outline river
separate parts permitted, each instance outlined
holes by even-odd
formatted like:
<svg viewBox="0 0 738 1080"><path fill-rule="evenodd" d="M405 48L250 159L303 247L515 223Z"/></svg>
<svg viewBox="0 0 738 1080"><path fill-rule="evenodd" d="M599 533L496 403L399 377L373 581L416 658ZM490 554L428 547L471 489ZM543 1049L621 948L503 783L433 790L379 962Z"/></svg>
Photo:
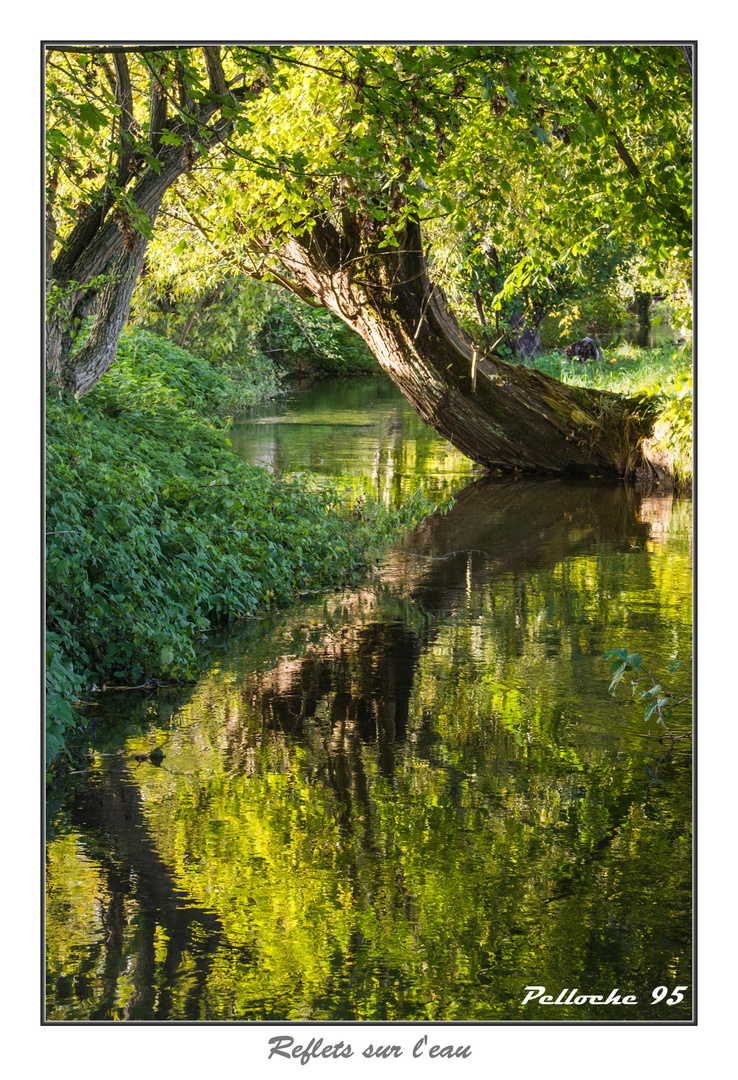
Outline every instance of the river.
<svg viewBox="0 0 738 1080"><path fill-rule="evenodd" d="M624 682L613 699L603 651L620 646L642 653L646 667L665 677L670 659L685 663L673 679L688 690L691 655L691 502L657 490L644 495L621 483L480 479L468 462L422 425L386 380L372 379L319 385L251 414L234 428L233 450L276 471L342 472L387 501L407 496L422 480L438 493L461 492L452 510L429 518L390 553L377 573L355 590L308 595L286 612L248 621L211 642L209 670L194 688L108 695L92 730L93 768L57 784L50 793L47 829L48 1020L330 1021L689 1020L691 1015L691 743L670 743ZM689 731L689 715L669 722L679 736ZM546 987L543 994L524 1004L528 986ZM612 1001L574 1000L573 990Z"/></svg>

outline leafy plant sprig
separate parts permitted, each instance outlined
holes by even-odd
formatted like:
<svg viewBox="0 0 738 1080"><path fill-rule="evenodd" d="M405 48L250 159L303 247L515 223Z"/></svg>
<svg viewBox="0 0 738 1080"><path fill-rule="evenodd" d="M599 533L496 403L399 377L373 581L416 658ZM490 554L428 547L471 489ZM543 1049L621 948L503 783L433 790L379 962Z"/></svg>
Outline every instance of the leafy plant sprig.
<svg viewBox="0 0 738 1080"><path fill-rule="evenodd" d="M691 700L692 694L686 694L667 685L642 666L642 657L640 653L630 654L626 648L610 650L603 655L602 659L611 661L610 672L612 678L608 692L614 696L618 685L626 674L633 673L631 684L633 697L645 702L644 722L648 722L654 715L672 740L688 738L689 735L676 736L669 728L666 722L672 715L675 708ZM670 674L675 674L684 663L671 658L667 664ZM638 694L642 674L651 680L652 687Z"/></svg>

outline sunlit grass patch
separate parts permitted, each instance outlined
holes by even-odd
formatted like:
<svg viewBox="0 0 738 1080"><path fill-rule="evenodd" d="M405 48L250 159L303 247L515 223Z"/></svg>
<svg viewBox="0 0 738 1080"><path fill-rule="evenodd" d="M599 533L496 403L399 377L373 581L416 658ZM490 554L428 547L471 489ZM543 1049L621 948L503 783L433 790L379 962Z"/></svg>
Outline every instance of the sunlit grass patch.
<svg viewBox="0 0 738 1080"><path fill-rule="evenodd" d="M649 397L654 400L657 412L656 432L660 445L672 454L676 478L681 482L692 482L692 349L690 344L679 346L668 343L653 349L643 349L625 342L610 349L603 349L603 361L584 363L568 359L559 352L550 353L530 361L527 365L553 377L568 385L606 391L629 398Z"/></svg>

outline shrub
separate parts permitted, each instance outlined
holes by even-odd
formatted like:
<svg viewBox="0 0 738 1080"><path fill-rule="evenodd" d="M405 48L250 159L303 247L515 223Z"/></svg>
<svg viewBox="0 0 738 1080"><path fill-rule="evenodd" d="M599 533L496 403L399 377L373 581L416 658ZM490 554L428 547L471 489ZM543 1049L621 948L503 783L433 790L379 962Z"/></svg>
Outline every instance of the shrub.
<svg viewBox="0 0 738 1080"><path fill-rule="evenodd" d="M193 409L200 414L228 413L251 405L278 392L279 382L272 365L262 358L262 365L241 366L235 361L227 365L215 364L173 344L165 338L141 329L129 329L121 335L116 361L94 392L98 400L104 398L110 410L137 406L146 407L167 404L175 408Z"/></svg>
<svg viewBox="0 0 738 1080"><path fill-rule="evenodd" d="M265 318L257 338L259 348L286 372L297 375L347 375L377 373L378 366L373 354L358 333L327 309L310 307L280 290L275 290L273 302Z"/></svg>
<svg viewBox="0 0 738 1080"><path fill-rule="evenodd" d="M72 705L84 686L192 677L198 666L198 646L209 627L288 601L302 590L356 579L404 521L413 521L430 508L421 501L403 515L375 505L355 515L339 485L319 484L308 477L278 480L262 469L246 464L229 449L228 423L214 414L236 398L227 375L149 333L138 332L125 338L116 365L93 391L78 401L49 398L47 405L47 578L48 756L52 761L76 723Z"/></svg>

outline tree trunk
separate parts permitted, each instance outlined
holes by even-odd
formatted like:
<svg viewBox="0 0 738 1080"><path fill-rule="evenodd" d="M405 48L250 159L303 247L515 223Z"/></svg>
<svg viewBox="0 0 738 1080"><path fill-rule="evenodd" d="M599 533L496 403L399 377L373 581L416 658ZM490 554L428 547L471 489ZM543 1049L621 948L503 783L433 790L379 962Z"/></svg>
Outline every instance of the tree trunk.
<svg viewBox="0 0 738 1080"><path fill-rule="evenodd" d="M47 373L58 387L80 396L89 391L109 368L115 358L120 333L128 317L132 294L143 264L149 240L122 221L124 231L110 218L92 244L88 246L80 262L93 263L93 268L82 267L78 278L72 276L77 270L63 276L56 272L50 284L60 289L60 298L47 313L46 342ZM74 339L73 329L80 327L86 316L94 312L95 318L89 336L81 348L72 355ZM165 189L146 200L145 205L152 227ZM104 272L108 279L99 291L90 283L95 276ZM75 281L88 282L86 286L75 288Z"/></svg>
<svg viewBox="0 0 738 1080"><path fill-rule="evenodd" d="M48 374L58 386L80 396L93 388L114 360L120 332L128 317L131 297L141 270L149 241L122 212L108 213L103 222L91 228L88 220L92 215L102 218L102 213L91 210L73 233L54 265L51 288L57 290L57 298L47 313L46 357ZM152 229L162 200L169 187L188 167L191 159L187 144L169 148L160 154L161 171L147 173L131 191L132 202L147 215ZM80 350L72 354L73 330L92 309L96 317L87 340ZM107 281L98 291L92 283L97 276L105 273Z"/></svg>
<svg viewBox="0 0 738 1080"><path fill-rule="evenodd" d="M196 107L187 97L182 66L177 67L182 102L189 103L188 116L168 126L181 142L170 145L162 141L167 115L167 91L159 75L152 73L150 92L150 150L158 160L135 180L133 93L127 62L121 53L114 52L116 101L120 111L118 157L115 171L121 188L132 182L125 199L115 204L115 197L107 180L66 238L49 274L46 339L46 361L49 380L58 388L80 396L93 388L115 359L120 332L128 317L132 294L143 264L151 233L162 201L169 187L192 165L205 148L214 146L233 129L233 113L236 102L260 96L266 84L262 79L228 93L217 45L204 48L210 92ZM95 313L94 324L84 345L74 353L75 339L87 314ZM132 205L148 218L150 228L145 237L125 207ZM211 124L211 120L224 103L231 105L231 113ZM51 250L57 234L53 214L48 226Z"/></svg>
<svg viewBox="0 0 738 1080"><path fill-rule="evenodd" d="M184 347L185 342L194 322L198 312L196 308L194 308L189 312L177 343L179 347Z"/></svg>
<svg viewBox="0 0 738 1080"><path fill-rule="evenodd" d="M141 270L149 240L139 235L131 251L125 252L112 261L109 268L113 276L112 280L103 287L96 301L95 319L87 339L79 351L72 357L60 362L60 380L62 387L81 397L94 387L113 363L116 355L120 334L128 318L131 297Z"/></svg>
<svg viewBox="0 0 738 1080"><path fill-rule="evenodd" d="M508 364L490 354L478 355L473 341L460 329L439 288L429 282L418 224L411 221L404 228L396 250L361 252L359 240L340 234L327 218L308 234L290 239L281 252L295 294L317 299L361 334L377 359L422 419L469 457L490 470L579 475L629 476L644 465L642 443L653 425L643 404L605 392L571 387L527 367Z"/></svg>
<svg viewBox="0 0 738 1080"><path fill-rule="evenodd" d="M651 293L637 290L635 292L635 309L638 323L640 329L649 330L651 325L650 312L652 298Z"/></svg>

